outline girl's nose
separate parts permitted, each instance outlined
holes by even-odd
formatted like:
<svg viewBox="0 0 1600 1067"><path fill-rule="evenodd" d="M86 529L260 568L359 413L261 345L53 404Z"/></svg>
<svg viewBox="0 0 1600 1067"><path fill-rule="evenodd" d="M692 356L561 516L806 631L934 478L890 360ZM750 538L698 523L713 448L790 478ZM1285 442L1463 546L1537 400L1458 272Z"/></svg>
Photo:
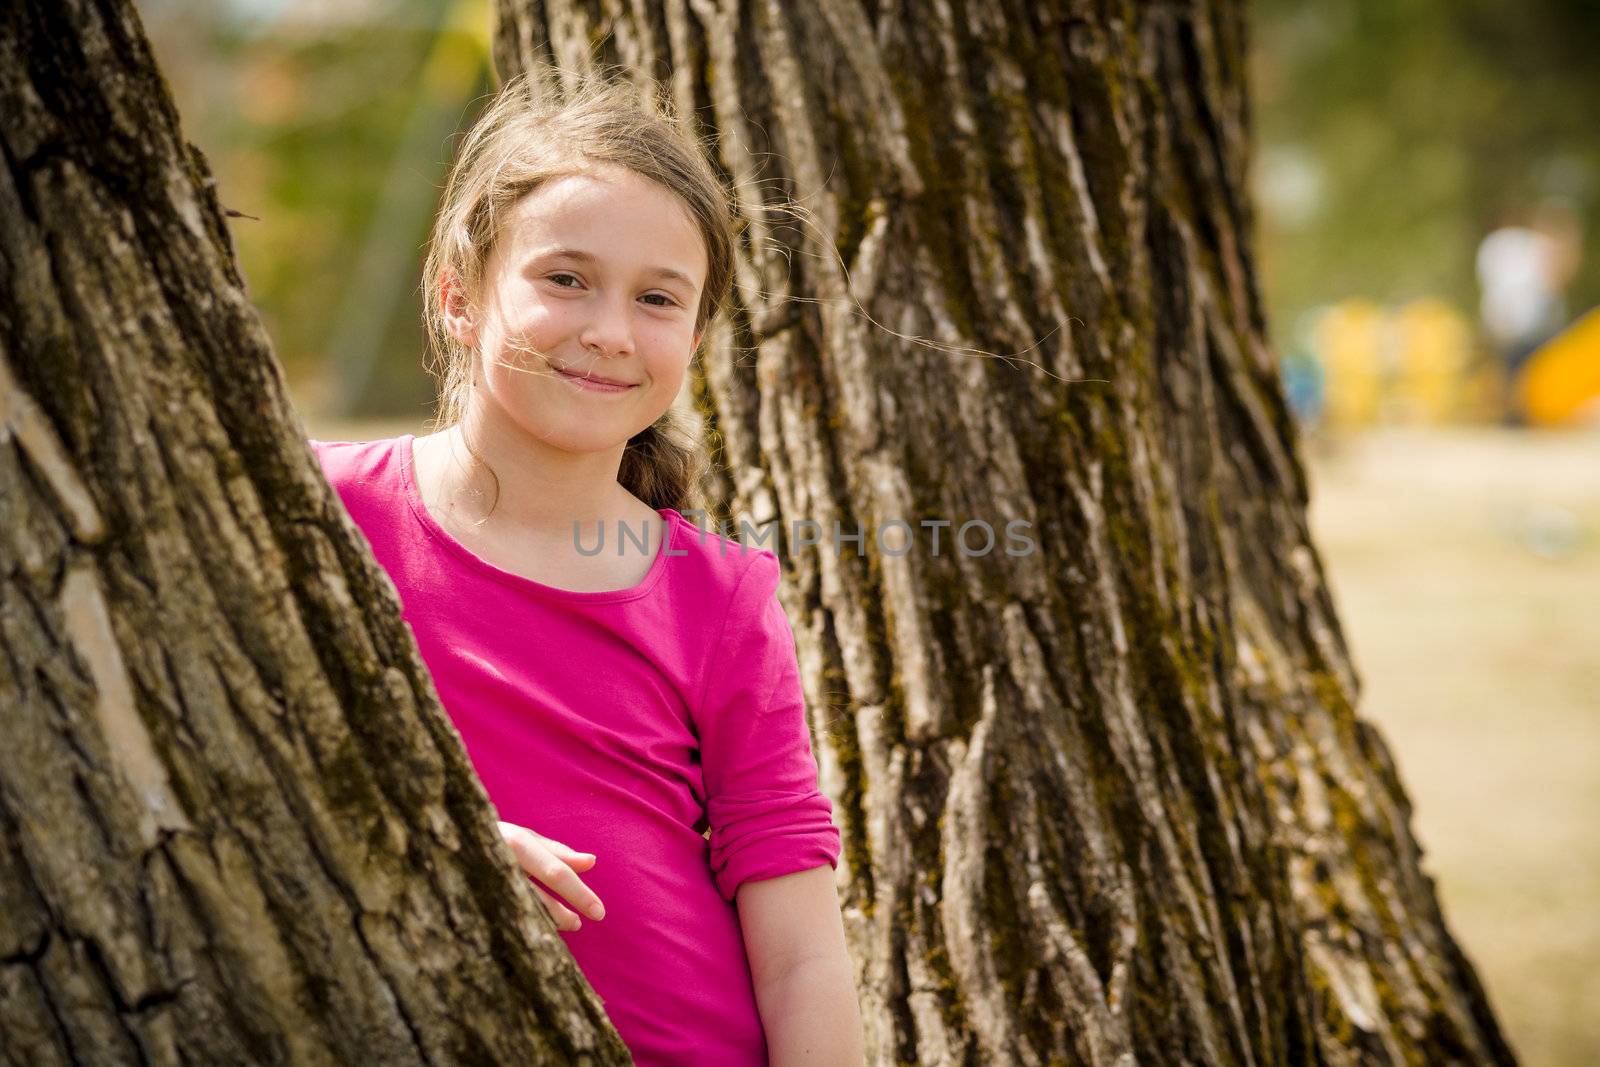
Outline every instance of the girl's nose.
<svg viewBox="0 0 1600 1067"><path fill-rule="evenodd" d="M579 340L585 350L594 351L603 356L629 355L632 350L632 335L626 309L617 309L615 301L607 300L599 302L595 309L595 314L580 333Z"/></svg>

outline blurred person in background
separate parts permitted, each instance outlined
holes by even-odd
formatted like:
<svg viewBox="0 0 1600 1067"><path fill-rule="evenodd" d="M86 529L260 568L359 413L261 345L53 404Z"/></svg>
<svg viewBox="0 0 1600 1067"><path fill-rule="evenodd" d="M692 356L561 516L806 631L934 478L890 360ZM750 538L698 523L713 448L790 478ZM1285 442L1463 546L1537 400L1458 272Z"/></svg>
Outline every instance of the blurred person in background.
<svg viewBox="0 0 1600 1067"><path fill-rule="evenodd" d="M1524 422L1519 406L1511 401L1519 372L1530 356L1564 327L1567 321L1564 294L1581 260L1581 228L1575 210L1563 200L1547 199L1530 211L1509 211L1501 224L1484 238L1477 251L1476 266L1481 295L1480 314L1484 333L1500 357L1506 388L1506 420L1514 425Z"/></svg>

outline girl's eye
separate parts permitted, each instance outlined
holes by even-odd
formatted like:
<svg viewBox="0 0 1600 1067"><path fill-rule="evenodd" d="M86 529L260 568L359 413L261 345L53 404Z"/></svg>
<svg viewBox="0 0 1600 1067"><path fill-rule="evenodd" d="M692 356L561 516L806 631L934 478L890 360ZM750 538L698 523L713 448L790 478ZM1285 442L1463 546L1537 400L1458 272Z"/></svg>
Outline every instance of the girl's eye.
<svg viewBox="0 0 1600 1067"><path fill-rule="evenodd" d="M548 276L549 280L557 284L561 287L573 287L561 283L558 279L568 279L575 283L577 282L576 276L569 273L558 273Z"/></svg>
<svg viewBox="0 0 1600 1067"><path fill-rule="evenodd" d="M663 302L651 306L664 307L669 307L676 306L676 302L666 295L658 293L650 293L641 298L646 300L657 299Z"/></svg>

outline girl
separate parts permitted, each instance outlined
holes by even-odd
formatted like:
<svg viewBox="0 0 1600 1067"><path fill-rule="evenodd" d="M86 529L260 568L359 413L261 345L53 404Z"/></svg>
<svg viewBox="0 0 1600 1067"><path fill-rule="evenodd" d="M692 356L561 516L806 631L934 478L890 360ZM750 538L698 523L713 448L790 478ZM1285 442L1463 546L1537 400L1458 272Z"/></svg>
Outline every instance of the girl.
<svg viewBox="0 0 1600 1067"><path fill-rule="evenodd" d="M428 317L443 375L437 432L370 442L312 442L326 473L394 583L438 691L501 818L502 832L639 1065L860 1064L861 1024L833 879L840 844L809 743L792 631L777 599L779 558L703 532L681 515L703 459L680 441L671 410L700 340L730 286L735 235L727 195L697 146L673 119L645 112L627 84L591 79L572 92L550 78L509 82L465 139L449 177L425 272Z"/></svg>

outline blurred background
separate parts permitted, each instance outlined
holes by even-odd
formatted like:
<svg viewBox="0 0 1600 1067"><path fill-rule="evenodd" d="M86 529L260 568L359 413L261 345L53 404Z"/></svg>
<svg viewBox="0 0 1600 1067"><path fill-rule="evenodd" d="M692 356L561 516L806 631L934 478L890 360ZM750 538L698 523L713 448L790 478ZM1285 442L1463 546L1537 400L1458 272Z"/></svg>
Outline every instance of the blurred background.
<svg viewBox="0 0 1600 1067"><path fill-rule="evenodd" d="M1312 522L1364 683L1362 711L1385 729L1416 807L1416 828L1452 927L1479 968L1514 1046L1528 1065L1600 1064L1600 682L1600 3L1576 0L1253 0L1251 26L1258 259L1288 397L1300 420L1313 489ZM489 82L489 0L144 0L139 4L190 137L213 163L248 282L313 435L357 439L422 428L432 411L417 290L423 244L451 148Z"/></svg>

